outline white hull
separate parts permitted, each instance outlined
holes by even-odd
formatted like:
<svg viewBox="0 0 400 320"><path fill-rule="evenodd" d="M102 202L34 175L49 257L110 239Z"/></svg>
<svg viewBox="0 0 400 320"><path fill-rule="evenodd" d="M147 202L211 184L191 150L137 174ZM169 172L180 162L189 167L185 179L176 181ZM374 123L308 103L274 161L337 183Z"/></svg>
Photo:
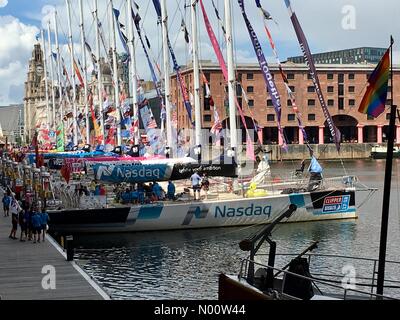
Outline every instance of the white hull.
<svg viewBox="0 0 400 320"><path fill-rule="evenodd" d="M293 203L297 205L298 209L286 222L293 222L316 221L332 219L343 219L356 218L355 197L355 191L335 190L309 193L285 194L255 198L248 198L228 200L219 200L183 202L162 202L145 205L135 205L130 208L120 208L127 211L124 217L119 216L119 221L113 221L112 216L106 222L96 221L91 222L90 217L100 216L103 209L85 210L76 210L70 213L74 218L64 222L60 219L53 225L53 229L62 232L123 232L203 228L240 226L270 223ZM51 218L57 216L59 212L51 212Z"/></svg>

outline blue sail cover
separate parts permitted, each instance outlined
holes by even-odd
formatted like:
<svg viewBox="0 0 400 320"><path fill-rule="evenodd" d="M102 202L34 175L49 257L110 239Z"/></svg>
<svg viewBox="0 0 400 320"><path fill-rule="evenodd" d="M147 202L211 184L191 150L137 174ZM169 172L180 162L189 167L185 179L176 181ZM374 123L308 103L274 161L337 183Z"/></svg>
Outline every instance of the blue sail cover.
<svg viewBox="0 0 400 320"><path fill-rule="evenodd" d="M166 164L135 164L110 164L106 165L100 164L95 164L93 167L96 179L103 182L114 183L126 182L129 183L137 183L153 181L162 181L168 178L171 174L171 167Z"/></svg>
<svg viewBox="0 0 400 320"><path fill-rule="evenodd" d="M212 176L237 177L235 164L215 164L211 163L199 164L195 159L163 159L155 161L135 161L131 163L115 163L111 162L98 163L90 162L86 163L88 172L92 170L96 180L108 183L119 183L123 182L130 183L140 183L156 181L181 180L190 178L195 171L200 175L205 174L210 177Z"/></svg>

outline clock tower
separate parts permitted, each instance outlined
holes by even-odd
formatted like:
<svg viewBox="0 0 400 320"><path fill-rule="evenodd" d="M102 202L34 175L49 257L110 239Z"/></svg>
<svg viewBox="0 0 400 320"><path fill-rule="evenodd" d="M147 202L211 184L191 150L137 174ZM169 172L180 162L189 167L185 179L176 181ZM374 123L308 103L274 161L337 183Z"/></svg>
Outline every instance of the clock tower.
<svg viewBox="0 0 400 320"><path fill-rule="evenodd" d="M27 139L26 143L30 143L35 132L37 125L46 120L47 116L45 110L45 85L43 80L44 78L44 67L43 54L40 43L34 45L31 59L29 61L29 66L27 76L27 80L25 83L25 95L24 99L25 117L25 135Z"/></svg>

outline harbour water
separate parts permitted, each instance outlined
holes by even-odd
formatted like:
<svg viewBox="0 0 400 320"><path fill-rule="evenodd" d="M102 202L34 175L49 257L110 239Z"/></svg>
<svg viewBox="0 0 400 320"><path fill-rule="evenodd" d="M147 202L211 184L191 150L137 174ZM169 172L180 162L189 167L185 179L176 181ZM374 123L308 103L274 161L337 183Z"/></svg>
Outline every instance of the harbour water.
<svg viewBox="0 0 400 320"><path fill-rule="evenodd" d="M100 234L74 236L77 248L76 256L83 267L114 299L135 299L139 300L158 299L193 299L198 300L218 298L218 273L238 274L240 267L240 259L248 255L237 246L240 240L257 231L260 227L242 227L178 231L150 232L119 234ZM277 241L277 253L299 253L315 240L320 242L315 253L348 255L378 259L383 186L385 167L385 160L353 160L344 162L338 161L322 161L325 177L347 174L358 176L360 183L380 189L357 210L359 218L351 220L330 221L284 224L280 224L272 234L272 238ZM399 261L400 248L400 160L395 160L393 166L389 230L387 249L387 259ZM284 178L299 165L299 161L293 162L272 162L271 169L274 176ZM387 278L398 279L399 267L388 267ZM318 261L322 270L328 270L334 266L329 258ZM368 193L364 192L356 199L359 206ZM355 266L360 277L365 272L372 272ZM340 271L341 265L334 265Z"/></svg>

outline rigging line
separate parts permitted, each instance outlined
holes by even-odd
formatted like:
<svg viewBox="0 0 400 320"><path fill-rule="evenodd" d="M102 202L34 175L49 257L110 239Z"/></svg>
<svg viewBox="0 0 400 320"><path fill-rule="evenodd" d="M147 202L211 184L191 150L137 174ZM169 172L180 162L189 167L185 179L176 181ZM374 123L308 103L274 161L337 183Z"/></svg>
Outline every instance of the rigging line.
<svg viewBox="0 0 400 320"><path fill-rule="evenodd" d="M144 23L146 20L146 19L151 2L152 1L147 1L147 5L145 10L144 15L139 23L140 29L145 36L147 37L147 36L144 29ZM136 47L139 47L139 44L140 40L138 36L136 39ZM140 11L140 6L139 9L135 8L139 13Z"/></svg>
<svg viewBox="0 0 400 320"><path fill-rule="evenodd" d="M178 13L179 5L177 9L176 7L172 20L172 21L167 20L169 21L168 30L168 36L169 34L169 33L175 20L177 13ZM161 48L159 52L157 57L157 61L160 60L160 56L161 57L163 53L163 49ZM173 47L174 49L175 47L175 43ZM169 15L166 16L169 18ZM178 34L179 36L179 33ZM176 41L175 42L176 44Z"/></svg>

